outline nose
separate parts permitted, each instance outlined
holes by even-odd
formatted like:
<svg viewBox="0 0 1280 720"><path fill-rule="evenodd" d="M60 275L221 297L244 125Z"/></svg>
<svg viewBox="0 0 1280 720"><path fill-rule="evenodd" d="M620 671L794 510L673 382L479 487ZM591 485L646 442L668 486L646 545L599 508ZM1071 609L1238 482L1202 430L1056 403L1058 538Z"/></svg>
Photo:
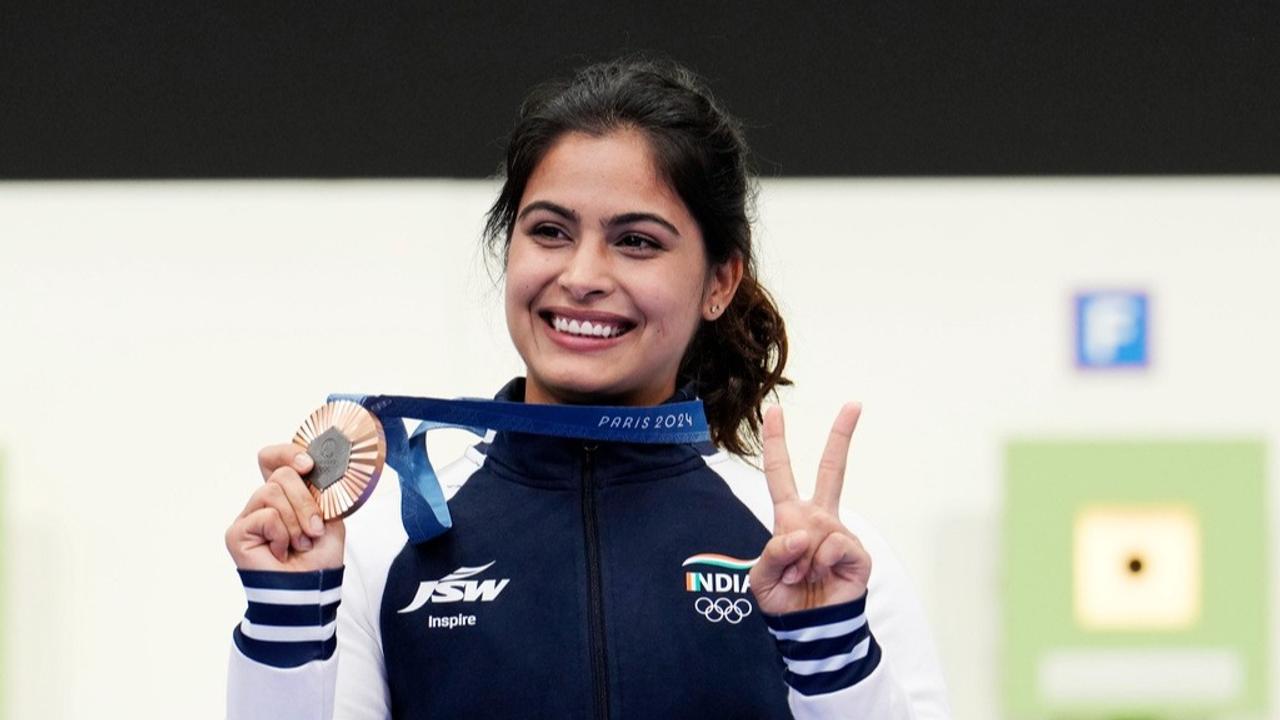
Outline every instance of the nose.
<svg viewBox="0 0 1280 720"><path fill-rule="evenodd" d="M615 288L612 264L607 243L602 239L585 239L575 245L568 262L560 274L559 283L576 301L582 302L609 295Z"/></svg>

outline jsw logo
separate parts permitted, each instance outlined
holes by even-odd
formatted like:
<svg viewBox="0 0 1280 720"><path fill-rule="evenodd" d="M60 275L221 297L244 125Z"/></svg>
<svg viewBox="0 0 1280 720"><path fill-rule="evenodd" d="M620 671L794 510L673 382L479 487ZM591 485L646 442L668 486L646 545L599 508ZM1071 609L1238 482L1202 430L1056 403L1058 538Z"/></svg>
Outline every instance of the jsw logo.
<svg viewBox="0 0 1280 720"><path fill-rule="evenodd" d="M481 581L468 579L490 568L494 561L479 567L462 567L438 580L422 582L412 601L397 612L402 614L413 612L428 603L479 602L492 602L510 582L510 579L489 579Z"/></svg>

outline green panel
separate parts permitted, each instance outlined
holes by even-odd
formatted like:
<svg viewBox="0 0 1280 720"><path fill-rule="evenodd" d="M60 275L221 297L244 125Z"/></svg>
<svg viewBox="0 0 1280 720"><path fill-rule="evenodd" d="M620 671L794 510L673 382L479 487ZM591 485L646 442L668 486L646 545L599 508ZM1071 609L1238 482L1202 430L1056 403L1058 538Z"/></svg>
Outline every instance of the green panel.
<svg viewBox="0 0 1280 720"><path fill-rule="evenodd" d="M1013 720L1057 718L1149 718L1264 717L1266 702L1267 581L1265 508L1265 448L1261 442L1075 442L1017 441L1007 447L1004 537L1004 581L1003 694L1007 716ZM1199 520L1202 567L1201 604L1197 620L1175 630L1088 630L1077 624L1073 604L1073 535L1077 514L1098 504L1134 508L1182 504ZM1237 653L1245 671L1242 692L1229 702L1191 704L1155 701L1131 706L1079 701L1052 703L1039 692L1038 671L1046 651L1063 650L1127 649L1222 649Z"/></svg>

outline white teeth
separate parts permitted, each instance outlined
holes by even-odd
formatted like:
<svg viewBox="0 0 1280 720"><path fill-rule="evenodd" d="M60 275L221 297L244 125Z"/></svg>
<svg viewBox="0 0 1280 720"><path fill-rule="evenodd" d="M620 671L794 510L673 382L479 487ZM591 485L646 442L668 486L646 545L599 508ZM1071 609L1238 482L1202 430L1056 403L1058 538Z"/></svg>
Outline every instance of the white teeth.
<svg viewBox="0 0 1280 720"><path fill-rule="evenodd" d="M557 331L569 334L605 338L610 338L622 334L622 327L599 322L593 323L589 321L570 320L557 316L552 316L552 327Z"/></svg>

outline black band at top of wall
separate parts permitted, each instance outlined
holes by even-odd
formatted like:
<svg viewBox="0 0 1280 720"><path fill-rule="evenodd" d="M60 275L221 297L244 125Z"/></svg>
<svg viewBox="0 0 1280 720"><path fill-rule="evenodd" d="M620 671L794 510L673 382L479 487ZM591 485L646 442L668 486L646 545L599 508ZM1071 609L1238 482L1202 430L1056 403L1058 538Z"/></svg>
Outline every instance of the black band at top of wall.
<svg viewBox="0 0 1280 720"><path fill-rule="evenodd" d="M149 7L15 0L0 11L0 179L367 177L486 177L495 171L519 101L533 84L586 63L637 50L669 55L703 74L730 110L744 121L762 176L845 176L1280 173L1280 145L1274 133L1280 112L1280 7L1274 3L995 2L785 3L772 2L488 4L419 2L367 3L152 3Z"/></svg>

